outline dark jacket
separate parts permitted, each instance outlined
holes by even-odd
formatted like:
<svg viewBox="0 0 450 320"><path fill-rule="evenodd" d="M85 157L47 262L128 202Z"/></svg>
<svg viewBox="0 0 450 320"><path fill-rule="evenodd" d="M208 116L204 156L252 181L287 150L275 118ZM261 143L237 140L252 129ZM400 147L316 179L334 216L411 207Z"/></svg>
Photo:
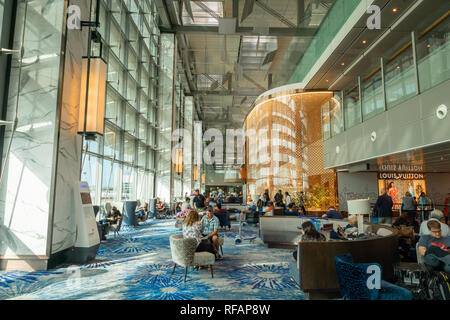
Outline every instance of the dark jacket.
<svg viewBox="0 0 450 320"><path fill-rule="evenodd" d="M379 196L377 200L374 208L377 213L378 218L379 217L392 217L393 215L392 211L393 203L392 198L386 194L382 194L384 195Z"/></svg>

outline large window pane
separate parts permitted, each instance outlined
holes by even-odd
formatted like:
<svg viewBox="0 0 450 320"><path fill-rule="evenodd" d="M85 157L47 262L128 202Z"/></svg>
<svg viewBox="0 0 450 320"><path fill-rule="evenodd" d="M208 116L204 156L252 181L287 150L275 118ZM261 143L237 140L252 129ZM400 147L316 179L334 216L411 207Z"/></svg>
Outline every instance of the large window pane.
<svg viewBox="0 0 450 320"><path fill-rule="evenodd" d="M346 128L350 128L361 122L361 118L360 101L358 86L355 86L351 91L346 94L344 98L345 112L345 118Z"/></svg>
<svg viewBox="0 0 450 320"><path fill-rule="evenodd" d="M105 111L105 119L119 126L121 126L122 110L122 99L112 90L108 90L107 93L107 99Z"/></svg>
<svg viewBox="0 0 450 320"><path fill-rule="evenodd" d="M344 119L343 107L341 99L341 97L339 94L335 94L334 98L332 98L330 102L331 104L331 122L332 136L334 136L344 131Z"/></svg>
<svg viewBox="0 0 450 320"><path fill-rule="evenodd" d="M134 164L135 160L135 147L136 149L135 143L135 139L132 137L128 135L125 135L124 144L124 161L130 163L130 164Z"/></svg>
<svg viewBox="0 0 450 320"><path fill-rule="evenodd" d="M88 155L83 155L83 166L81 176L81 181L84 181L88 183L90 190L91 198L94 204L98 201L96 192L97 184L97 176L98 170L99 158L94 156Z"/></svg>
<svg viewBox="0 0 450 320"><path fill-rule="evenodd" d="M119 200L119 180L120 168L118 163L112 162L108 160L104 159L103 162L102 186L101 203L104 204L104 203Z"/></svg>
<svg viewBox="0 0 450 320"><path fill-rule="evenodd" d="M363 121L364 121L384 111L384 101L383 94L382 79L381 70L372 75L369 79L363 81L362 86L362 103Z"/></svg>
<svg viewBox="0 0 450 320"><path fill-rule="evenodd" d="M416 94L416 86L414 62L412 49L411 45L403 52L386 65L386 73L385 75L386 89L387 109L391 108L405 101Z"/></svg>
<svg viewBox="0 0 450 320"><path fill-rule="evenodd" d="M125 166L123 168L122 191L122 195L121 200L136 200L136 183L135 170L133 167Z"/></svg>
<svg viewBox="0 0 450 320"><path fill-rule="evenodd" d="M446 20L428 33L422 38L417 41L418 70L419 74L419 82L421 91L424 91L446 80L450 79L450 20L447 16Z"/></svg>
<svg viewBox="0 0 450 320"><path fill-rule="evenodd" d="M322 105L321 110L322 108L322 136L324 140L328 139L331 137L330 126L330 109L329 111L330 105L328 101L326 103Z"/></svg>
<svg viewBox="0 0 450 320"><path fill-rule="evenodd" d="M104 144L104 156L106 156L118 160L120 155L120 135L116 130L111 127L107 125L106 127L105 125Z"/></svg>

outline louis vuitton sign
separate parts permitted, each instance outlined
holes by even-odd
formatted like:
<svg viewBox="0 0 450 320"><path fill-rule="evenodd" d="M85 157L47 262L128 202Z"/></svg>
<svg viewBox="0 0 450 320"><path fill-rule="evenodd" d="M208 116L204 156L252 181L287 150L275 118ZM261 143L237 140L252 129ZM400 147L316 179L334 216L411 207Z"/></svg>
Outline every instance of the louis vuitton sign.
<svg viewBox="0 0 450 320"><path fill-rule="evenodd" d="M396 172L379 172L378 175L378 179L385 180L423 180L425 179L425 175L424 173L420 173L402 172L404 173Z"/></svg>

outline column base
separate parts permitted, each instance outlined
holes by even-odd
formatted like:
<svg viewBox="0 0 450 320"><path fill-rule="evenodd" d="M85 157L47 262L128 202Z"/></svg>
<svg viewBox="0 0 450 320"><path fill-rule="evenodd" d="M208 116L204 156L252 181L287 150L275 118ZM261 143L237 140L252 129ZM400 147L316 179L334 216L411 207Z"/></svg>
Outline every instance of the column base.
<svg viewBox="0 0 450 320"><path fill-rule="evenodd" d="M15 257L0 257L0 270L7 271L43 271L47 270L48 257L38 256L19 256Z"/></svg>

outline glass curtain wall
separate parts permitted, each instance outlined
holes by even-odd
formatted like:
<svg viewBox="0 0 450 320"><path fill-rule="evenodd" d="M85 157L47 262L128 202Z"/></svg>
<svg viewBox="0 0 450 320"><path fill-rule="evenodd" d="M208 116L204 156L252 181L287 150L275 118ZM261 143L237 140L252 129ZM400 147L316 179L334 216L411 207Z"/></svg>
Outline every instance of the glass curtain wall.
<svg viewBox="0 0 450 320"><path fill-rule="evenodd" d="M147 201L154 196L153 189L155 170L154 152L156 147L155 140L157 99L159 59L159 45L160 33L157 25L158 17L155 0L100 0L100 33L104 44L103 57L108 65L108 72L105 114L105 126L104 135L95 141L83 142L83 158L81 178L91 185L91 195L95 204L113 201L132 200Z"/></svg>

